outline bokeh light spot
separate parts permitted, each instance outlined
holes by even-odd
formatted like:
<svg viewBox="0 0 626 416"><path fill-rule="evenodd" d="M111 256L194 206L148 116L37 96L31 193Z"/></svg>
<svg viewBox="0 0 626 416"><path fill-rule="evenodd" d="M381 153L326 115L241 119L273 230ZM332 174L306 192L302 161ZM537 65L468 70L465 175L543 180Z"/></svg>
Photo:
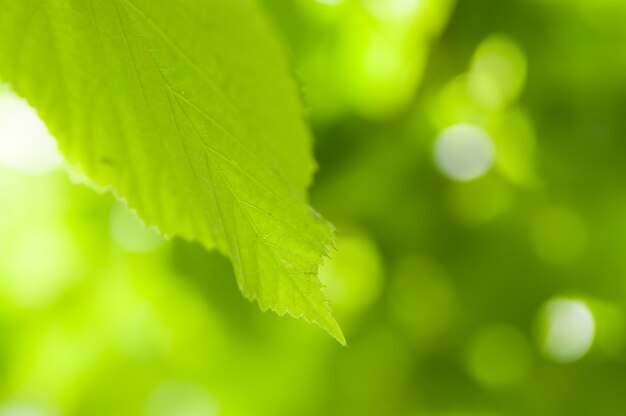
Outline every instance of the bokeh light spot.
<svg viewBox="0 0 626 416"><path fill-rule="evenodd" d="M501 108L515 100L523 87L526 74L526 59L520 48L512 41L505 37L496 35L485 39L476 50L469 73L468 91L470 96L480 105L490 110Z"/></svg>
<svg viewBox="0 0 626 416"><path fill-rule="evenodd" d="M134 213L121 203L117 203L112 207L109 225L112 238L118 245L128 251L138 253L149 252L155 249L162 244L164 240L157 230L144 226Z"/></svg>
<svg viewBox="0 0 626 416"><path fill-rule="evenodd" d="M497 165L499 171L511 181L520 185L534 187L542 182L534 170L534 160L536 148L536 136L533 124L525 112L520 109L512 109L503 113L490 124L490 131L498 148Z"/></svg>
<svg viewBox="0 0 626 416"><path fill-rule="evenodd" d="M77 275L79 251L72 237L66 229L50 225L35 224L20 230L8 251L4 270L6 274L0 285L3 294L9 298L13 303L22 307L32 307L36 308L44 306L61 294L73 281Z"/></svg>
<svg viewBox="0 0 626 416"><path fill-rule="evenodd" d="M174 415L195 416L217 416L219 412L219 407L218 403L203 386L194 383L179 381L166 381L155 388L151 394L146 404L145 413L146 416L170 416Z"/></svg>
<svg viewBox="0 0 626 416"><path fill-rule="evenodd" d="M325 4L323 5L328 5L332 6L341 4L345 0L312 0L316 3Z"/></svg>
<svg viewBox="0 0 626 416"><path fill-rule="evenodd" d="M409 335L419 344L425 344L435 339L448 327L455 310L456 298L453 286L446 272L440 264L430 258L422 257L411 257L401 260L395 269L394 277L391 281L389 289L389 305L392 314L404 327Z"/></svg>
<svg viewBox="0 0 626 416"><path fill-rule="evenodd" d="M378 249L372 240L362 233L339 235L337 241L337 251L331 254L331 258L324 263L320 270L320 278L326 287L326 291L331 302L338 310L350 313L355 313L361 311L378 299L382 288L382 263Z"/></svg>
<svg viewBox="0 0 626 416"><path fill-rule="evenodd" d="M384 19L411 19L419 12L420 8L424 6L425 0L364 0L364 4L368 11L379 18Z"/></svg>
<svg viewBox="0 0 626 416"><path fill-rule="evenodd" d="M55 416L58 414L47 410L30 404L14 402L10 402L0 407L0 416Z"/></svg>
<svg viewBox="0 0 626 416"><path fill-rule="evenodd" d="M491 137L485 130L477 126L469 124L459 124L448 128L441 133L435 142L434 151L435 162L442 173L454 180L461 181L466 181L478 178L487 172L493 164L495 156L495 148Z"/></svg>
<svg viewBox="0 0 626 416"><path fill-rule="evenodd" d="M585 303L589 308L594 318L595 327L593 344L594 352L598 352L599 356L605 359L619 359L623 354L626 343L626 317L622 306L614 302L601 299L585 297Z"/></svg>
<svg viewBox="0 0 626 416"><path fill-rule="evenodd" d="M448 196L451 211L460 222L469 225L478 225L486 223L494 219L506 211L512 204L513 196L511 191L499 178L489 177L485 177L472 182L455 184L450 190Z"/></svg>
<svg viewBox="0 0 626 416"><path fill-rule="evenodd" d="M482 329L475 337L470 347L467 365L472 376L480 383L488 387L502 387L513 386L520 383L528 376L531 359L530 346L525 336L517 329L509 325L497 324Z"/></svg>
<svg viewBox="0 0 626 416"><path fill-rule="evenodd" d="M583 357L589 350L593 344L595 332L595 320L587 304L579 299L557 298L550 300L543 306L540 317L540 340L543 353L549 358L556 362L563 363L573 362Z"/></svg>

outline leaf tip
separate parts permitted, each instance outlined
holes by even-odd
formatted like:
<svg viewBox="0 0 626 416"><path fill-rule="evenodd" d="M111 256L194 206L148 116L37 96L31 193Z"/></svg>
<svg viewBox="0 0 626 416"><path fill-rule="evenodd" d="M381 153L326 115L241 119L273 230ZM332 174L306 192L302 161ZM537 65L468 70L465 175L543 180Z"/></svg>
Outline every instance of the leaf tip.
<svg viewBox="0 0 626 416"><path fill-rule="evenodd" d="M323 327L323 329L344 347L348 347L347 342L343 333L339 325L335 320L336 319L332 318L332 325L329 327Z"/></svg>

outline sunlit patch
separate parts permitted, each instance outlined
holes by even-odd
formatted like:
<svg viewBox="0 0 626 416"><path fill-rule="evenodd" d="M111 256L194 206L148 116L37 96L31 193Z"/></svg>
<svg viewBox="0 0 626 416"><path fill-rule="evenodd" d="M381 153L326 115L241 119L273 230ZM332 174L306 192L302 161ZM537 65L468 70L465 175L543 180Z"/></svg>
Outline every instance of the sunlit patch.
<svg viewBox="0 0 626 416"><path fill-rule="evenodd" d="M540 316L540 341L543 353L549 358L560 363L567 363L575 361L583 357L589 350L593 344L595 332L595 320L587 304L581 300L572 298L554 298L546 303L543 307Z"/></svg>
<svg viewBox="0 0 626 416"><path fill-rule="evenodd" d="M0 416L57 416L57 413L34 405L24 403L14 402L10 402L0 406Z"/></svg>
<svg viewBox="0 0 626 416"><path fill-rule="evenodd" d="M28 105L26 101L10 93L0 94L0 164L24 174L42 174L53 170L61 165L62 161L57 149L55 142L33 108Z"/></svg>
<svg viewBox="0 0 626 416"><path fill-rule="evenodd" d="M502 36L491 36L483 41L476 50L469 73L468 90L471 97L482 106L489 109L495 109L500 108L510 103L517 98L524 85L526 73L526 59L520 48L512 41Z"/></svg>
<svg viewBox="0 0 626 416"><path fill-rule="evenodd" d="M5 275L0 284L2 294L8 298L11 302L22 307L34 308L43 307L64 292L77 276L78 260L80 256L74 240L66 229L54 226L41 224L34 224L20 229L5 254L6 258L3 270Z"/></svg>
<svg viewBox="0 0 626 416"><path fill-rule="evenodd" d="M109 225L111 235L114 241L121 247L128 251L140 253L152 251L162 244L164 240L156 229L145 227L133 212L132 212L121 203L117 203L112 207Z"/></svg>
<svg viewBox="0 0 626 416"><path fill-rule="evenodd" d="M530 346L525 336L517 329L511 326L503 324L497 324L483 329L476 335L471 344L467 358L467 366L470 373L478 382L488 387L502 387L513 386L523 381L528 376L531 359Z"/></svg>
<svg viewBox="0 0 626 416"><path fill-rule="evenodd" d="M181 381L166 381L155 388L149 397L145 407L145 416L170 416L174 415L197 416L217 416L219 413L219 405L215 398L201 385L193 383Z"/></svg>
<svg viewBox="0 0 626 416"><path fill-rule="evenodd" d="M443 131L436 140L434 147L434 159L441 172L453 180L466 181L478 178L487 172L493 166L495 155L495 148L491 137L485 130L477 126L469 124L458 124Z"/></svg>
<svg viewBox="0 0 626 416"><path fill-rule="evenodd" d="M364 234L356 233L350 234L338 235L337 250L331 253L331 258L324 263L320 270L320 278L326 287L326 292L332 304L337 310L352 313L358 312L370 305L379 297L382 287L382 263L378 249L374 243Z"/></svg>
<svg viewBox="0 0 626 416"><path fill-rule="evenodd" d="M533 247L538 256L548 263L559 265L571 262L581 255L584 249L586 240L586 228L584 223L580 217L574 212L568 208L552 206L544 209L537 214L532 225L531 236Z"/></svg>
<svg viewBox="0 0 626 416"><path fill-rule="evenodd" d="M396 267L389 289L389 305L392 315L405 329L409 335L413 339L420 345L428 345L446 329L452 319L455 309L456 298L453 285L443 267L432 259L421 257L410 257L402 260Z"/></svg>

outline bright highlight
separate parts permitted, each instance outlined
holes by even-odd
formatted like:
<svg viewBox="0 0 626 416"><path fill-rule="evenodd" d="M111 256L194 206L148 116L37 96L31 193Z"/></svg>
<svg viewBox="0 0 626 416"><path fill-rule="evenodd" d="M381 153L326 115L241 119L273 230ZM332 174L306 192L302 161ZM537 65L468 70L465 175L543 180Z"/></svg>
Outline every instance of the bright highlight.
<svg viewBox="0 0 626 416"><path fill-rule="evenodd" d="M453 180L464 181L475 179L483 175L492 167L495 157L495 148L491 137L485 130L477 126L469 124L458 124L443 131L436 140L434 151L435 162L442 173Z"/></svg>
<svg viewBox="0 0 626 416"><path fill-rule="evenodd" d="M33 108L28 105L25 100L11 94L0 94L0 164L24 174L35 175L46 173L58 168L62 162L61 157L57 150L55 141L48 132L46 127Z"/></svg>

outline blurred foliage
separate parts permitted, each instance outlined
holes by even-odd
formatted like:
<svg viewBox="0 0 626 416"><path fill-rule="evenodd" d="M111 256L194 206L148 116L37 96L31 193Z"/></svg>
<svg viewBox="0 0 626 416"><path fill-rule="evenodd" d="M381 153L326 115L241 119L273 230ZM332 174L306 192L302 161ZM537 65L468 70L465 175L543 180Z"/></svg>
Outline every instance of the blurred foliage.
<svg viewBox="0 0 626 416"><path fill-rule="evenodd" d="M347 349L303 323L262 313L239 296L228 260L186 241L162 241L109 196L99 196L85 186L72 184L54 157L34 153L25 138L17 143L8 134L41 135L40 128L9 124L17 118L4 106L0 119L0 415L438 415L621 415L626 384L626 168L626 117L626 3L620 0L457 0L266 0L267 7L290 47L316 134L319 171L311 203L338 226L338 248L320 273L349 344ZM5 93L2 104L16 102Z"/></svg>

